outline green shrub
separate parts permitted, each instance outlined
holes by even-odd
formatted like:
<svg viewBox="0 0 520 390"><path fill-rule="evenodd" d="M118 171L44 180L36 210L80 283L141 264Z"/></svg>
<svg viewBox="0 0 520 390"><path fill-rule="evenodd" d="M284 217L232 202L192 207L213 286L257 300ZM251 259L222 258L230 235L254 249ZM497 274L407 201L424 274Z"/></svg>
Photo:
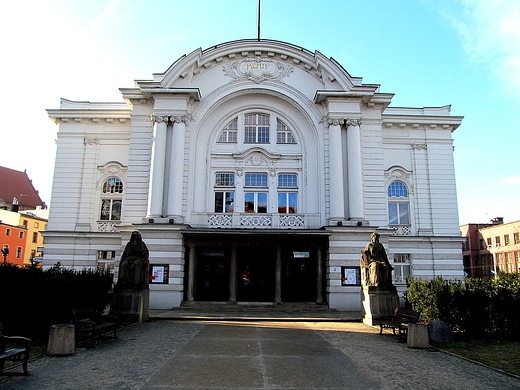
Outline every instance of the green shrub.
<svg viewBox="0 0 520 390"><path fill-rule="evenodd" d="M499 273L496 279L487 280L468 278L463 281L443 280L440 276L432 280L414 279L410 280L406 297L413 309L421 313L422 318L428 321L439 319L447 323L452 329L475 335L489 333L508 335L514 335L520 324L520 274L513 274Z"/></svg>
<svg viewBox="0 0 520 390"><path fill-rule="evenodd" d="M63 268L59 264L45 271L35 268L19 268L8 264L0 266L0 320L3 324L5 334L15 334L40 339L47 336L51 325L62 323L69 323L71 310L77 308L91 308L102 312L111 301L112 277L109 273L88 270L78 271Z"/></svg>

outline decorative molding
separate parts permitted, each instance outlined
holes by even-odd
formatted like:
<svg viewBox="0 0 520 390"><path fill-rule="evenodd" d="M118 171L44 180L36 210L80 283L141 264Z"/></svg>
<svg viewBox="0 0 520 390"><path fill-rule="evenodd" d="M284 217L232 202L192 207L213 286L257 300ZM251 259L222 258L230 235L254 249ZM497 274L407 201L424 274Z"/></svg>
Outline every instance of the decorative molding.
<svg viewBox="0 0 520 390"><path fill-rule="evenodd" d="M240 219L240 225L242 226L263 227L268 227L272 226L272 217L270 216L251 215L251 216L247 215L243 215Z"/></svg>
<svg viewBox="0 0 520 390"><path fill-rule="evenodd" d="M172 116L170 117L170 121L173 123L182 123L186 124L190 119L188 115L181 115L183 116L177 115L179 116Z"/></svg>
<svg viewBox="0 0 520 390"><path fill-rule="evenodd" d="M258 83L257 84L267 80L273 80L283 82L283 79L290 76L295 69L291 66L267 57L260 57L258 56L253 58L247 58L243 60L228 63L223 66L222 69L225 75L233 79L233 81L244 80L249 80Z"/></svg>
<svg viewBox="0 0 520 390"><path fill-rule="evenodd" d="M303 215L281 215L280 218L280 227L304 227L305 225L305 219Z"/></svg>
<svg viewBox="0 0 520 390"><path fill-rule="evenodd" d="M266 166L270 163L267 159L260 155L256 154L248 158L243 162L245 162L244 166Z"/></svg>
<svg viewBox="0 0 520 390"><path fill-rule="evenodd" d="M84 140L84 144L87 145L98 145L100 140L98 139L100 138L85 138Z"/></svg>
<svg viewBox="0 0 520 390"><path fill-rule="evenodd" d="M346 119L345 125L348 127L349 126L361 126L362 122L361 119Z"/></svg>
<svg viewBox="0 0 520 390"><path fill-rule="evenodd" d="M232 215L228 214L213 214L208 216L208 227L217 227L228 226L232 226Z"/></svg>
<svg viewBox="0 0 520 390"><path fill-rule="evenodd" d="M327 117L327 122L329 125L338 126L343 125L345 122L345 120L341 118L333 118Z"/></svg>
<svg viewBox="0 0 520 390"><path fill-rule="evenodd" d="M412 144L412 149L415 150L427 150L427 144Z"/></svg>
<svg viewBox="0 0 520 390"><path fill-rule="evenodd" d="M153 115L153 113L150 117L152 121L158 123L165 122L167 123L169 119L169 117L164 115Z"/></svg>

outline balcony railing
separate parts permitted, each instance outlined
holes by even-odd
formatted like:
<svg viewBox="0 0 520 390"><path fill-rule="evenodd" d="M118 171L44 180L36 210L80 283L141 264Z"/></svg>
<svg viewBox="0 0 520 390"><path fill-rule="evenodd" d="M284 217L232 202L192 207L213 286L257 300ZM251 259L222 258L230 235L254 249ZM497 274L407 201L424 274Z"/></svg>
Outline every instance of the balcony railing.
<svg viewBox="0 0 520 390"><path fill-rule="evenodd" d="M223 228L237 228L278 229L316 229L321 227L319 214L267 214L245 213L194 213L190 224L194 227Z"/></svg>

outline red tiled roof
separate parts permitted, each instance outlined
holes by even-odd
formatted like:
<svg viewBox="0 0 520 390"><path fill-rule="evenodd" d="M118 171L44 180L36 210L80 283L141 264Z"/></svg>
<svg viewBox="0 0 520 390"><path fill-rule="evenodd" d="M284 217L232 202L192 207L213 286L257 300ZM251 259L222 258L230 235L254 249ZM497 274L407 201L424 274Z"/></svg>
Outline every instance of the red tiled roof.
<svg viewBox="0 0 520 390"><path fill-rule="evenodd" d="M0 205L11 206L14 198L18 199L20 210L35 209L39 206L46 207L44 202L40 198L37 190L33 187L32 182L29 178L26 172L17 171L9 168L0 167Z"/></svg>

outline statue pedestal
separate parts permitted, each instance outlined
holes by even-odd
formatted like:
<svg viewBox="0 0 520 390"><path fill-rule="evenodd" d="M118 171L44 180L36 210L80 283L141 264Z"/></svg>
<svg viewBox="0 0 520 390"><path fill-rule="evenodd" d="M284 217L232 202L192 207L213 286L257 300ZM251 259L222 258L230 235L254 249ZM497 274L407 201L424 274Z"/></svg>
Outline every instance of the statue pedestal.
<svg viewBox="0 0 520 390"><path fill-rule="evenodd" d="M130 323L147 321L149 317L149 289L123 289L125 290L116 291L111 305L110 314L113 315L118 316L122 321Z"/></svg>
<svg viewBox="0 0 520 390"><path fill-rule="evenodd" d="M372 287L363 287L362 292L362 311L363 323L370 326L374 326L379 325L381 316L391 316L395 314L395 310L399 307L399 298L395 288L391 290L378 290Z"/></svg>

